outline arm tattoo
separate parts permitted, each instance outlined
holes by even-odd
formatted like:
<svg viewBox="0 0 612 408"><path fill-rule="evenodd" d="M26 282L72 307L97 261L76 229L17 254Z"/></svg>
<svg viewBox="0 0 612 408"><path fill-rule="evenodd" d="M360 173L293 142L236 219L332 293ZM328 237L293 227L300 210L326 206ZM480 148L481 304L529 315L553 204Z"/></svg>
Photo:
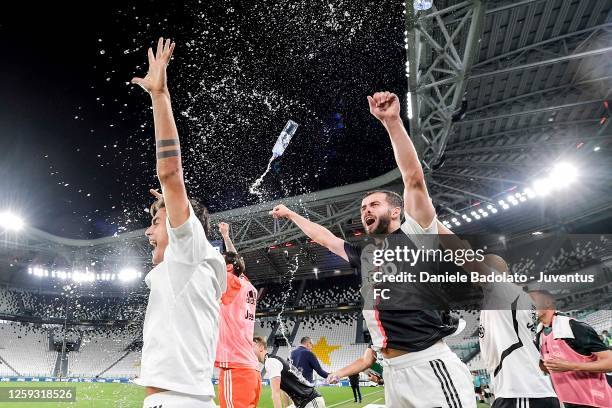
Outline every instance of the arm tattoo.
<svg viewBox="0 0 612 408"><path fill-rule="evenodd" d="M157 152L157 159L162 159L179 156L180 154L180 150L176 149L178 150L169 150L165 151Z"/></svg>
<svg viewBox="0 0 612 408"><path fill-rule="evenodd" d="M178 139L162 139L156 141L156 147L159 148L174 146L180 145Z"/></svg>

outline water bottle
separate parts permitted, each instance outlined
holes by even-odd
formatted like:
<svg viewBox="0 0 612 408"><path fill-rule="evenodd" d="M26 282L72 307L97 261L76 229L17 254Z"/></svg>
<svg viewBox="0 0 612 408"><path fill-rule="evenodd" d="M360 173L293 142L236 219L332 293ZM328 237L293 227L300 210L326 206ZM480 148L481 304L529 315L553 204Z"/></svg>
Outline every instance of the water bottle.
<svg viewBox="0 0 612 408"><path fill-rule="evenodd" d="M414 5L415 11L418 11L427 10L431 8L433 4L433 0L414 0Z"/></svg>
<svg viewBox="0 0 612 408"><path fill-rule="evenodd" d="M273 152L273 159L280 157L284 152L291 139L295 133L298 127L297 123L291 120L289 120L285 126L283 130L279 136L272 150Z"/></svg>

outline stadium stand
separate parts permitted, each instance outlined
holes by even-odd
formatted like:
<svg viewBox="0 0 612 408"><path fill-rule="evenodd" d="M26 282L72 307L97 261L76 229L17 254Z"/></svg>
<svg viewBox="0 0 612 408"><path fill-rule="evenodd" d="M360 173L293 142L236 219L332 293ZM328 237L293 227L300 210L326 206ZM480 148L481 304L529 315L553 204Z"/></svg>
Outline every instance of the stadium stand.
<svg viewBox="0 0 612 408"><path fill-rule="evenodd" d="M58 353L50 349L49 334L47 330L32 324L0 321L0 360L2 363L0 366L0 375L7 376L13 375L34 376L48 376L53 375L54 368L58 357Z"/></svg>

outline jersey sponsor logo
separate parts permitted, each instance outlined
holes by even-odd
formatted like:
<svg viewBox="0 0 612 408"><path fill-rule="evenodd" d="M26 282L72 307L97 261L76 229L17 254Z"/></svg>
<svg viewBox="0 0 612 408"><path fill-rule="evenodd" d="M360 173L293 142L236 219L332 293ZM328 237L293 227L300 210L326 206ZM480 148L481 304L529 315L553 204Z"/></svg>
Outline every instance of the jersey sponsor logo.
<svg viewBox="0 0 612 408"><path fill-rule="evenodd" d="M481 323L478 328L478 334L479 338L484 338L485 334L485 330L483 325Z"/></svg>
<svg viewBox="0 0 612 408"><path fill-rule="evenodd" d="M246 299L246 303L248 304L255 305L257 296L255 291L253 290L249 290L247 293Z"/></svg>
<svg viewBox="0 0 612 408"><path fill-rule="evenodd" d="M245 317L246 320L250 320L253 321L255 320L255 316L250 310L246 310Z"/></svg>

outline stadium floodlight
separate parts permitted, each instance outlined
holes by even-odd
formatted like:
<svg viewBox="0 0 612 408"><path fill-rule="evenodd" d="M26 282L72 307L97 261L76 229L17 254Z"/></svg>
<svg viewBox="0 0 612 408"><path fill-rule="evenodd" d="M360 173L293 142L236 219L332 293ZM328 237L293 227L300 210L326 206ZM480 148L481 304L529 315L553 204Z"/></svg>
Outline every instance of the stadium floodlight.
<svg viewBox="0 0 612 408"><path fill-rule="evenodd" d="M600 146L595 146L593 150L594 151L596 152L600 150Z"/></svg>
<svg viewBox="0 0 612 408"><path fill-rule="evenodd" d="M544 179L539 179L534 182L533 184L533 188L538 195L540 195L545 196L549 194L551 190L551 183L550 179L546 178L542 178Z"/></svg>
<svg viewBox="0 0 612 408"><path fill-rule="evenodd" d="M136 270L132 268L124 268L119 272L118 276L119 280L123 282L127 282L135 280L137 278L138 274Z"/></svg>
<svg viewBox="0 0 612 408"><path fill-rule="evenodd" d="M461 216L463 219L467 219L468 218L466 214L462 214Z"/></svg>
<svg viewBox="0 0 612 408"><path fill-rule="evenodd" d="M456 223L455 221L455 225L457 226L461 226L461 223L457 221Z"/></svg>
<svg viewBox="0 0 612 408"><path fill-rule="evenodd" d="M482 215L483 217L487 217L488 216L488 212L484 211L483 210Z"/></svg>
<svg viewBox="0 0 612 408"><path fill-rule="evenodd" d="M505 205L505 201L504 200L500 200L499 199L498 204L502 206Z"/></svg>
<svg viewBox="0 0 612 408"><path fill-rule="evenodd" d="M457 218L455 217L454 217L450 220L454 223L458 222L457 221Z"/></svg>
<svg viewBox="0 0 612 408"><path fill-rule="evenodd" d="M468 217L467 219L466 217L466 222L470 223L472 220L472 219Z"/></svg>
<svg viewBox="0 0 612 408"><path fill-rule="evenodd" d="M476 214L475 213L474 217L477 221L478 220L482 217L480 215Z"/></svg>
<svg viewBox="0 0 612 408"><path fill-rule="evenodd" d="M510 208L509 205L505 204L501 207L505 210L506 210Z"/></svg>
<svg viewBox="0 0 612 408"><path fill-rule="evenodd" d="M544 234L540 231L535 231L530 234L535 236L539 235L541 235Z"/></svg>
<svg viewBox="0 0 612 408"><path fill-rule="evenodd" d="M0 227L7 230L18 231L24 227L24 223L23 219L16 215L8 211L0 212Z"/></svg>
<svg viewBox="0 0 612 408"><path fill-rule="evenodd" d="M571 164L566 162L562 162L555 165L550 174L550 179L552 183L555 188L564 188L568 186L573 183L576 179L578 175L576 168Z"/></svg>
<svg viewBox="0 0 612 408"><path fill-rule="evenodd" d="M470 213L472 216L476 216L478 214L474 211L470 211L472 212Z"/></svg>
<svg viewBox="0 0 612 408"><path fill-rule="evenodd" d="M316 268L313 268L313 271L315 274L319 272L318 268L314 267Z"/></svg>
<svg viewBox="0 0 612 408"><path fill-rule="evenodd" d="M495 208L491 208L491 213L493 214L495 214L499 211Z"/></svg>

